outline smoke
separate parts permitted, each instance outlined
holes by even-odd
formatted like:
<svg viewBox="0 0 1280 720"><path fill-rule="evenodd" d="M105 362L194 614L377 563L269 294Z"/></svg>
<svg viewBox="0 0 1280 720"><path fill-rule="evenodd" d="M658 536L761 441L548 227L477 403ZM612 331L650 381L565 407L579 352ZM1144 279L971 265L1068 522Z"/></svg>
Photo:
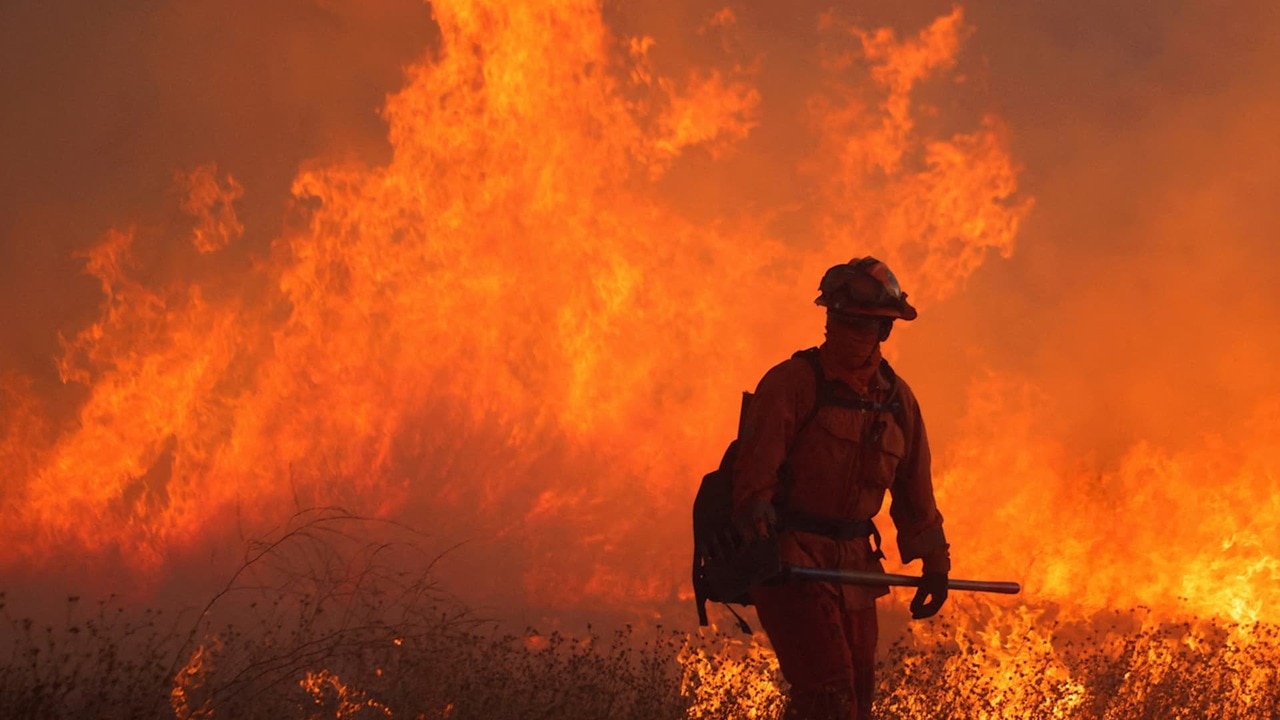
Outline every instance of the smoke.
<svg viewBox="0 0 1280 720"><path fill-rule="evenodd" d="M902 362L931 406L931 432L943 451L939 464L951 531L985 538L957 556L964 572L1017 572L1035 593L1072 598L1085 605L1123 607L1139 603L1241 618L1265 617L1277 568L1260 529L1274 522L1275 467L1269 442L1279 388L1273 371L1278 303L1269 274L1276 257L1277 215L1267 206L1277 184L1276 145L1266 138L1280 108L1272 36L1280 24L1275 8L1253 3L1225 8L1202 3L998 7L981 3L970 7L975 30L970 49L983 48L983 83L1010 129L1010 147L1025 168L1021 187L1038 201L1020 234L1018 251L1006 260L987 263L969 279L965 290L922 319L932 330L906 339ZM963 358L963 378L927 364L936 354Z"/></svg>
<svg viewBox="0 0 1280 720"><path fill-rule="evenodd" d="M429 8L416 0L356 3L298 1L165 3L152 1L43 3L20 0L0 5L0 296L0 433L10 441L1 448L0 499L11 527L29 516L18 502L40 465L37 453L84 422L76 416L92 392L82 382L64 382L64 346L100 318L106 301L100 281L86 272L87 251L117 231L142 240L131 245L124 269L138 288L245 276L286 225L290 186L302 163L319 161L385 162L390 153L386 125L378 113L387 95L403 84L403 68L437 42ZM10 566L4 584L26 589L14 602L51 608L65 589L143 599L157 588L118 572L131 561L118 548L96 553L33 551L18 556L36 571ZM178 552L166 568L167 581L184 604L202 596L240 557L245 539L265 533L265 528L246 528L227 514L210 533L209 551ZM160 483L169 464L159 462L148 483ZM207 232L204 247L221 249L211 256L201 252L195 234Z"/></svg>
<svg viewBox="0 0 1280 720"><path fill-rule="evenodd" d="M211 375L165 374L212 421L192 423L164 397L176 434L148 432L118 461L127 486L198 506L200 484L181 489L173 473L212 478L226 436L238 458L276 457L259 479L280 484L259 502L358 500L441 520L440 536L495 535L518 547L483 572L495 586L517 576L526 595L668 596L683 578L652 575L683 566L652 561L683 540L684 509L699 467L731 429L735 393L792 350L820 337L810 292L824 266L870 250L891 261L923 316L894 335L895 364L922 399L940 466L1007 468L967 454L975 438L996 445L1004 419L1017 414L1016 434L1064 469L1048 481L1068 485L1079 469L1061 458L1085 457L1086 472L1121 469L1139 443L1193 454L1206 433L1240 434L1280 392L1272 373L1278 304L1269 276L1278 221L1267 202L1280 180L1280 149L1270 139L1280 102L1271 37L1280 20L1269 4L968 3L831 9L826 3L606 3L606 37L564 35L563 57L596 61L544 74L580 90L559 105L515 76L485 76L480 58L519 56L496 32L432 76L443 41L429 6L406 0L362 4L295 0L278 3L8 3L0 10L1 284L0 393L7 465L2 501L41 463L21 450L75 432L91 391L68 375L63 348L129 359L132 346L97 325L112 302L159 311L115 316L163 350L178 311L191 312L190 336L229 351ZM468 117L469 110L493 124L488 135L451 140L416 127L416 117ZM381 261L404 252L405 267L333 259L358 237L374 238ZM962 508L954 537L981 536L979 506L954 497L972 481L958 476L948 493ZM290 414L297 398L368 411L355 419ZM467 242L412 255L398 239L430 240L454 232ZM554 111L563 126L518 128L530 108ZM453 33L475 32L456 6L440 3ZM497 361L448 373L448 353ZM583 572L583 547L612 555L613 563ZM580 158L559 139L607 137ZM226 340L245 319L265 324L240 345ZM388 307L364 308L361 287L393 297ZM460 318L493 329L492 336L463 337ZM475 161L510 161L512 183ZM356 437L349 455L314 439ZM212 294L167 296L180 283L198 284ZM417 81L418 90L387 109L387 96ZM333 361L333 350L353 350L363 365ZM593 55L593 39L614 48L607 62ZM440 479L428 489L406 490L422 474ZM894 49L894 63L872 63L880 46ZM320 476L351 482L328 495ZM255 396L273 413L242 411ZM366 469L393 470L370 486ZM288 360L315 362L305 378ZM374 213L346 196L382 202ZM636 73L595 83L621 66ZM376 413L403 400L405 413ZM543 233L525 248L510 240Z"/></svg>
<svg viewBox="0 0 1280 720"><path fill-rule="evenodd" d="M1280 110L1273 35L1280 26L1280 13L1267 3L1221 5L1189 2L1162 4L1071 3L1018 6L977 3L969 7L976 30L969 51L983 54L981 81L999 114L1009 122L1011 151L1025 165L1022 187L1038 201L1021 234L1017 253L1006 261L986 264L972 279L965 294L937 311L930 328L946 339L940 346L977 358L991 368L1030 377L1053 399L1058 424L1073 448L1111 462L1140 439L1179 447L1209 433L1232 434L1242 429L1256 406L1280 391L1275 375L1267 369L1277 353L1274 328L1280 307L1268 276L1278 253L1274 241L1279 221L1268 200L1280 180L1276 144L1267 138Z"/></svg>
<svg viewBox="0 0 1280 720"><path fill-rule="evenodd" d="M366 3L336 3L295 0L268 3L234 2L165 3L152 1L45 3L19 0L0 7L0 92L6 108L0 114L0 253L0 302L6 310L0 353L4 366L38 378L44 394L61 394L50 360L58 353L58 334L84 324L97 313L97 288L75 256L113 227L139 226L160 232L184 220L171 189L175 174L213 162L251 189L237 205L247 236L228 256L263 250L280 231L289 185L301 162L318 158L356 158L369 162L384 161L390 151L378 109L403 80L402 68L434 42L429 8L413 0ZM186 247L171 242L143 264L149 272L182 272Z"/></svg>

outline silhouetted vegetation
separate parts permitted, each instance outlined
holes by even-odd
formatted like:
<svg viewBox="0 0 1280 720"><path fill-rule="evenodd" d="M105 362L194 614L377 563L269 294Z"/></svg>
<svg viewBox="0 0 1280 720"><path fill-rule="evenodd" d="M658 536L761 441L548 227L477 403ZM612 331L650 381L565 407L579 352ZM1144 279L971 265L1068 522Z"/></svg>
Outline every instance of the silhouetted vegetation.
<svg viewBox="0 0 1280 720"><path fill-rule="evenodd" d="M431 582L429 572L408 572L403 552L416 552L412 543L368 544L345 530L361 518L330 512L305 515L273 541L252 545L240 572L198 613L171 615L155 610L130 611L112 599L91 603L68 597L63 622L42 624L10 615L0 594L0 635L9 645L0 674L0 718L31 718L343 718L554 719L719 720L780 717L782 707L776 666L767 650L736 635L691 636L681 630L631 627L578 634L500 633L495 625L474 617ZM880 719L1071 718L1129 720L1179 718L1280 718L1280 628L1270 624L1241 625L1208 620L1177 624L1157 621L1140 609L1105 619L1065 622L1031 611L994 613L980 621L915 626L909 635L888 641L877 704Z"/></svg>

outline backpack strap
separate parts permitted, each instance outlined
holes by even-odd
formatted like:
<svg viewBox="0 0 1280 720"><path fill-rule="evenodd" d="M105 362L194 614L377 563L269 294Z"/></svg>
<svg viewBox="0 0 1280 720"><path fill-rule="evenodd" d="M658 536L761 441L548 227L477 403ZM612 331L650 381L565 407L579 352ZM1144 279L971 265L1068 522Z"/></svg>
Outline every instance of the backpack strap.
<svg viewBox="0 0 1280 720"><path fill-rule="evenodd" d="M838 379L828 379L821 364L819 347L813 347L795 352L791 357L804 359L813 371L816 385L815 402L795 431L787 456L779 470L779 489L774 502L781 510L786 507L794 480L790 464L790 454L795 442L806 428L816 417L820 409L826 405L879 412L890 411L900 428L905 429L905 414L900 396L897 391L898 377L887 361L882 359L878 370L886 386L887 398L883 404L858 395L854 398L840 398L835 393L836 387L847 385ZM879 532L872 530L876 541L876 551L879 552Z"/></svg>
<svg viewBox="0 0 1280 720"><path fill-rule="evenodd" d="M815 381L815 400L808 413L798 425L792 437L792 441L783 462L778 471L779 483L778 490L774 502L779 508L787 505L794 478L790 465L790 455L796 441L807 427L816 417L822 406L830 404L835 400L832 383L827 379L821 364L818 347L812 347L795 352L791 357L805 360L813 372Z"/></svg>
<svg viewBox="0 0 1280 720"><path fill-rule="evenodd" d="M840 382L829 380L826 376L821 364L819 350L816 346L794 353L791 357L804 359L810 367L814 375L816 385L815 400L809 412L798 426L793 439L797 438L816 416L822 406L836 403L837 399L834 394L834 383Z"/></svg>
<svg viewBox="0 0 1280 720"><path fill-rule="evenodd" d="M885 402L876 402L849 389L857 397L851 398L842 398L835 394L836 388L841 386L848 387L843 381L827 378L821 364L819 349L814 347L794 353L792 357L805 359L813 371L817 385L816 402L797 432L812 420L821 406L828 405L863 410L876 411L893 410L896 421L901 411L901 402L897 392L897 377L887 360L881 360L878 372L885 384L887 395Z"/></svg>
<svg viewBox="0 0 1280 720"><path fill-rule="evenodd" d="M898 392L898 377L887 360L882 359L879 370L886 383L888 394L885 404L902 430L907 430L907 423L904 406L901 397Z"/></svg>

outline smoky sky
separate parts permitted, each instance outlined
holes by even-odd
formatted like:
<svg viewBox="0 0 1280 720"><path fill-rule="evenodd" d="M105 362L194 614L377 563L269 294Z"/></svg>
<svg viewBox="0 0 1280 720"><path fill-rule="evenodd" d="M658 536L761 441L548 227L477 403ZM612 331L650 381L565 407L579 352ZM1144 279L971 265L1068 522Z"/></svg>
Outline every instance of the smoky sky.
<svg viewBox="0 0 1280 720"><path fill-rule="evenodd" d="M165 227L174 220L175 198L169 194L175 172L212 162L250 189L236 208L246 229L242 252L262 251L279 229L290 182L302 162L319 159L382 162L389 153L379 108L402 81L402 67L423 57L435 34L429 8L418 2L338 3L301 1L173 3L141 0L107 3L13 1L0 6L0 276L5 329L0 361L5 369L36 377L53 392L51 358L58 352L57 335L94 317L100 292L73 254L90 246L110 227Z"/></svg>
<svg viewBox="0 0 1280 720"><path fill-rule="evenodd" d="M1272 371L1280 296L1270 276L1279 254L1275 241L1280 222L1271 200L1280 184L1280 145L1271 137L1280 117L1280 89L1274 33L1280 26L1280 11L1267 3L1035 3L974 3L968 16L976 28L968 52L980 54L992 108L1009 120L1012 153L1023 165L1022 188L1038 201L1011 259L986 264L971 280L965 300L940 309L936 328L955 335L954 346L977 350L991 366L1026 372L1058 400L1066 432L1105 457L1140 439L1177 445L1211 432L1229 433L1251 414L1258 400L1274 397L1280 388Z"/></svg>
<svg viewBox="0 0 1280 720"><path fill-rule="evenodd" d="M1012 155L1022 168L1020 194L1036 199L1011 258L990 258L957 295L931 308L902 340L902 367L931 409L930 420L943 444L963 410L966 383L986 371L1031 377L1054 399L1062 434L1106 457L1141 439L1180 443L1210 427L1242 421L1258 398L1280 393L1272 371L1280 293L1270 275L1278 257L1275 197L1280 186L1280 76L1277 6L1262 2L1089 2L971 2L963 5L972 32L959 57L960 85L945 89L922 88L943 119L997 114L1008 126ZM0 9L0 371L28 376L53 403L68 393L53 370L59 335L72 333L96 314L100 293L75 256L113 226L165 227L175 222L173 173L213 161L247 188L238 210L247 234L234 251L243 263L279 233L291 179L310 162L385 162L389 149L379 107L402 83L404 66L427 57L437 42L428 4L406 0L346 4L330 0L53 2L7 0ZM790 130L809 81L816 19L829 5L807 1L727 3L737 14L744 57L758 58L762 122L737 156L718 170L694 156L663 181L680 189L689 215L710 218L736 207L783 205L797 186L782 169L806 142ZM680 63L716 55L696 28L721 4L611 2L604 12L619 34L644 33L657 37L656 62ZM837 11L853 22L913 33L952 7L948 2L844 3ZM180 273L183 252L160 247L162 264ZM742 178L732 189L699 175L705 171ZM789 240L806 230L782 219L775 230Z"/></svg>

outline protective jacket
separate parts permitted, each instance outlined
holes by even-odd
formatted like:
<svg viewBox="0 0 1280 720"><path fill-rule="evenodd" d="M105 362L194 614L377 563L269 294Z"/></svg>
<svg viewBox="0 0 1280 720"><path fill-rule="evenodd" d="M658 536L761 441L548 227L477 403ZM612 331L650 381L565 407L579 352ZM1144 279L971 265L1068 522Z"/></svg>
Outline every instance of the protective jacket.
<svg viewBox="0 0 1280 720"><path fill-rule="evenodd" d="M841 380L837 392L887 405L891 383L902 407L899 413L823 405L803 429L798 427L810 413L818 393L814 369L803 359L793 358L776 365L761 379L747 413L734 470L734 509L739 513L761 499L773 499L783 520L779 541L783 561L792 565L869 571L884 571L868 537L837 539L820 534L785 528L788 511L838 521L867 520L879 513L887 490L891 496L890 515L897 531L897 543L903 563L923 558L925 571L950 572L950 563L941 514L936 506L931 476L929 448L917 400L906 383L899 378L892 384L881 366L878 345L867 352L851 353L844 338L829 326L827 341L818 349L825 377ZM887 587L838 586L846 609L873 607L875 598L889 593ZM850 356L866 359L853 367L848 360ZM779 475L785 460L789 472Z"/></svg>

